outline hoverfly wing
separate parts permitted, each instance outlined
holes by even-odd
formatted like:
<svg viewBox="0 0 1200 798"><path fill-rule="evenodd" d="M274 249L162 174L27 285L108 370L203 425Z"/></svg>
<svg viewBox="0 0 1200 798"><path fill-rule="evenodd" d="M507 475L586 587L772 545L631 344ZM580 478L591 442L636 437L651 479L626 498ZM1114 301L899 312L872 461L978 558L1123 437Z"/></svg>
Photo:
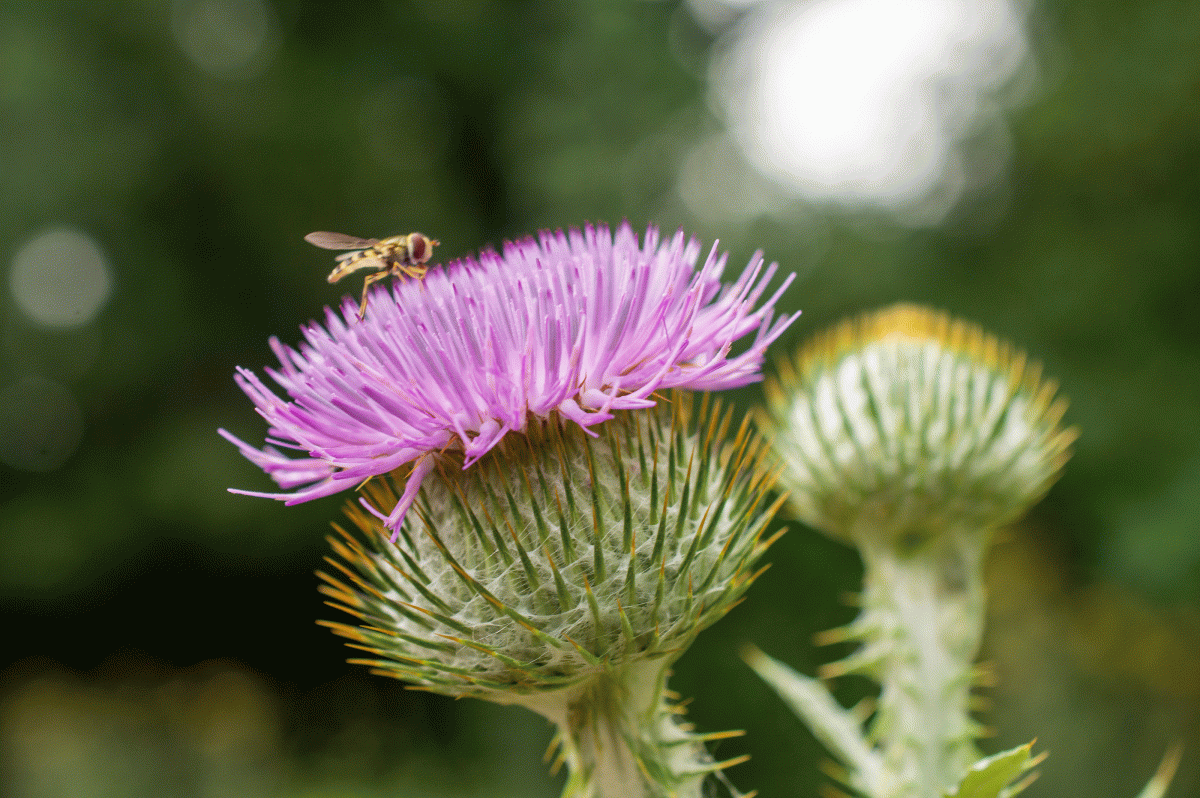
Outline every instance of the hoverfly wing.
<svg viewBox="0 0 1200 798"><path fill-rule="evenodd" d="M378 239L369 239L338 233L323 231L317 231L308 234L304 237L305 241L315 246L325 249L337 250L366 249L371 247L378 243Z"/></svg>
<svg viewBox="0 0 1200 798"><path fill-rule="evenodd" d="M365 268L386 269L388 265L377 255L365 255L359 252L347 253L352 256L343 260L331 271L327 278L327 282L334 283L351 273Z"/></svg>

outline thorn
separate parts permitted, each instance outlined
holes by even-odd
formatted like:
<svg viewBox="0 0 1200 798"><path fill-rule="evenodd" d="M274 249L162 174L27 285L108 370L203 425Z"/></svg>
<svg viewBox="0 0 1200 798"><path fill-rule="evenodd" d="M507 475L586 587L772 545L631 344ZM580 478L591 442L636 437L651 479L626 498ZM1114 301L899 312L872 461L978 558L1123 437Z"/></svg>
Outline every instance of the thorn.
<svg viewBox="0 0 1200 798"><path fill-rule="evenodd" d="M856 719L860 724L864 724L875 712L877 708L877 702L875 698L867 696L855 704L849 711L850 715Z"/></svg>
<svg viewBox="0 0 1200 798"><path fill-rule="evenodd" d="M743 755L719 762L713 763L711 770L723 770L745 763L751 759L751 754L743 754Z"/></svg>
<svg viewBox="0 0 1200 798"><path fill-rule="evenodd" d="M728 731L707 733L694 736L694 739L703 742L709 742L719 740L730 739L745 736L746 730L730 730Z"/></svg>
<svg viewBox="0 0 1200 798"><path fill-rule="evenodd" d="M994 661L989 660L976 663L973 669L972 676L972 680L975 685L979 687L996 687L998 680L996 666Z"/></svg>
<svg viewBox="0 0 1200 798"><path fill-rule="evenodd" d="M847 627L839 627L819 632L813 635L813 641L816 646L823 646L848 642L856 639L856 635Z"/></svg>

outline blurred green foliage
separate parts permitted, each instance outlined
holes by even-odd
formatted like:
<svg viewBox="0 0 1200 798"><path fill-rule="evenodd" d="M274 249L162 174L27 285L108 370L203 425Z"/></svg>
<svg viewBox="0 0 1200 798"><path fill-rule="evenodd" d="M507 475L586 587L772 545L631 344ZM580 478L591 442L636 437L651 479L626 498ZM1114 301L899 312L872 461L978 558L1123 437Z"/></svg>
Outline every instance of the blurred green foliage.
<svg viewBox="0 0 1200 798"><path fill-rule="evenodd" d="M329 258L301 241L314 228L377 236L420 229L440 239L446 259L538 229L625 218L720 239L737 265L758 248L800 276L781 304L806 311L780 349L848 314L899 300L925 302L972 320L1028 349L1061 383L1082 436L1064 479L1028 520L1067 586L1107 581L1193 620L1200 597L1200 65L1200 5L1169 0L1043 0L1030 17L1040 78L1027 105L1010 111L1012 164L1003 181L967 197L938 228L909 229L881 215L810 206L747 218L695 213L676 192L679 169L695 145L720 129L705 100L710 34L676 3L662 2L202 2L4 3L0 19L0 272L41 231L66 225L90 235L110 261L113 295L92 323L64 330L31 323L7 289L0 300L0 394L34 376L67 388L83 421L82 441L61 467L41 472L0 465L0 594L12 644L5 646L0 767L20 777L21 795L285 795L556 794L536 755L550 738L542 722L514 711L414 694L342 663L347 651L312 620L332 616L314 591L326 533L340 498L293 507L226 494L226 486L264 488L266 479L214 433L220 425L253 442L264 428L232 381L232 367L269 364L268 336L295 341L297 326L354 287L326 285ZM856 584L852 554L799 528L775 547L773 572L681 662L673 687L696 698L690 714L702 729L748 728L749 737L724 743L718 756L755 755L730 777L767 795L811 794L821 782L819 747L733 653L747 639L805 671L834 654L812 649L810 635L852 616L837 595ZM1199 736L1194 681L1141 681L1133 669L1044 744L1088 749L1087 725L1115 705L1137 735L1136 704L1158 707L1157 736L1111 780L1082 753L1057 777L1053 757L1029 794L1132 794L1172 734ZM207 705L226 722L253 727L225 743L180 707ZM1072 718L1071 685L1009 684L1013 696L1027 687ZM1047 714L1014 712L1004 742L1027 741ZM1196 766L1185 763L1176 795L1200 789ZM112 782L96 762L115 762L139 778ZM23 420L1 411L0 434L13 435ZM75 774L69 791L45 774ZM759 401L754 387L736 394L745 406Z"/></svg>

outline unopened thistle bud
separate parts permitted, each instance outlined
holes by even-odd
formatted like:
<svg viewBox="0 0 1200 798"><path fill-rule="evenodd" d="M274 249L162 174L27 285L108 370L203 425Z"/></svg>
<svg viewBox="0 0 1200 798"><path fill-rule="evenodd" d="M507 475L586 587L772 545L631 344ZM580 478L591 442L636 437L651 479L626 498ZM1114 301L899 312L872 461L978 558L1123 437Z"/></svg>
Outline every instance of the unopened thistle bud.
<svg viewBox="0 0 1200 798"><path fill-rule="evenodd" d="M1066 405L1025 356L976 327L919 307L900 305L841 324L807 344L769 389L771 441L783 465L781 476L796 515L810 525L856 546L865 562L860 616L848 626L821 635L828 642L859 642L853 654L821 669L825 678L853 672L878 682L882 690L869 727L858 738L860 719L838 706L820 682L793 672L760 652L751 652L747 661L796 709L845 766L843 782L857 794L869 796L941 796L956 793L975 773L1013 765L1013 778L1033 765L1026 748L1011 752L1012 761L982 762L974 743L982 729L969 715L977 673L974 666L986 615L983 564L992 529L1021 515L1056 480L1076 433L1059 426Z"/></svg>
<svg viewBox="0 0 1200 798"><path fill-rule="evenodd" d="M767 387L774 446L786 465L781 478L797 517L822 531L853 542L867 535L899 545L917 545L928 535L950 528L990 529L1012 520L1037 501L1057 478L1077 433L1060 425L1066 401L1054 398L1056 384L1041 380L1039 368L1018 351L972 325L923 308L901 304L842 324L810 341Z"/></svg>

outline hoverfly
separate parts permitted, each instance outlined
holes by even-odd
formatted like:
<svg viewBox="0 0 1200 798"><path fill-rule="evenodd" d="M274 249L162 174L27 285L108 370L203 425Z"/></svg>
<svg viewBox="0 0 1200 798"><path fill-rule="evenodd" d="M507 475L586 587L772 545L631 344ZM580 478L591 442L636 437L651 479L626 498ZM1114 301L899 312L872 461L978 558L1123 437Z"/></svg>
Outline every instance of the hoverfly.
<svg viewBox="0 0 1200 798"><path fill-rule="evenodd" d="M417 232L380 239L367 239L333 232L317 231L304 236L307 242L323 249L338 250L355 250L339 254L335 259L339 262L326 279L331 283L335 283L352 272L365 268L374 268L380 271L367 275L364 282L359 314L359 321L364 317L367 304L367 291L373 283L389 275L419 279L425 275L427 268L424 264L431 258L433 247L441 243Z"/></svg>

